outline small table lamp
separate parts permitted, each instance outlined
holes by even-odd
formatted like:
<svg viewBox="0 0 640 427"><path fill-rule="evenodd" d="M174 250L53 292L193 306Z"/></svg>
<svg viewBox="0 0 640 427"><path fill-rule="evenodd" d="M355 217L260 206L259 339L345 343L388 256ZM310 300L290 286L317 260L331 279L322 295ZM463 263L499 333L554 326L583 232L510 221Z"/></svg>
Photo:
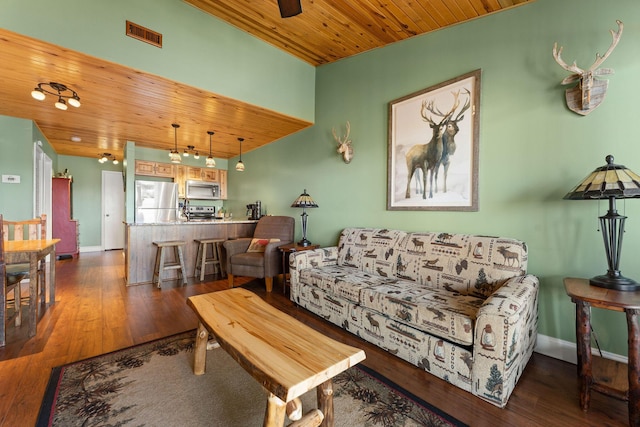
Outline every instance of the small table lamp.
<svg viewBox="0 0 640 427"><path fill-rule="evenodd" d="M587 199L609 199L609 208L607 214L599 217L603 236L608 265L607 274L594 277L590 279L590 284L595 286L622 291L635 291L640 290L640 284L633 280L622 276L619 270L624 224L627 217L617 213L615 199L620 198L640 198L640 176L623 166L614 164L614 158L611 154L606 159L607 165L597 168L564 197L564 199L576 200Z"/></svg>
<svg viewBox="0 0 640 427"><path fill-rule="evenodd" d="M302 220L302 226L303 236L302 240L298 242L298 244L305 247L311 245L311 242L306 238L307 222L307 217L306 208L317 208L318 206L314 200L310 196L305 189L303 193L294 201L291 207L299 208L303 208L303 213L301 214Z"/></svg>

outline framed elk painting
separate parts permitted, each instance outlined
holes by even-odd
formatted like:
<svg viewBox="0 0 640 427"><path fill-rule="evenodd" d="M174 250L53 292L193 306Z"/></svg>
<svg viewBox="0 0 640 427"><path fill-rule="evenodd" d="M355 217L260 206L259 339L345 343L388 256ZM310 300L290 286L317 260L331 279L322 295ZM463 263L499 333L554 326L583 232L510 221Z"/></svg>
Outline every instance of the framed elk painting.
<svg viewBox="0 0 640 427"><path fill-rule="evenodd" d="M421 210L478 211L478 164L479 116L481 69L471 72L389 102L388 145L388 185L387 210Z"/></svg>

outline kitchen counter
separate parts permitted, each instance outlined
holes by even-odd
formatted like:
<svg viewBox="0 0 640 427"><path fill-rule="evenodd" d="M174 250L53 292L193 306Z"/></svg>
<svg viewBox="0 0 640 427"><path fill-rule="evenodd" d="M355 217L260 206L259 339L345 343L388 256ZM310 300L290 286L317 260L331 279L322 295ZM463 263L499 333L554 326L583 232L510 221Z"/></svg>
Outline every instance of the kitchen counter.
<svg viewBox="0 0 640 427"><path fill-rule="evenodd" d="M187 277L193 277L195 273L195 262L197 251L197 245L193 240L198 239L234 239L244 237L252 237L257 221L253 220L237 220L227 221L223 220L193 221L179 221L156 223L126 223L125 260L126 285L144 284L152 282L156 250L153 241L183 240L187 243L184 248L185 266L187 273ZM175 271L164 272L163 278L173 279L178 276ZM211 274L213 266L209 265L205 274Z"/></svg>
<svg viewBox="0 0 640 427"><path fill-rule="evenodd" d="M184 225L190 225L213 224L253 224L257 223L257 220L232 220L213 219L209 220L180 220L164 222L152 223L126 223L127 226L154 226L177 225L177 224Z"/></svg>

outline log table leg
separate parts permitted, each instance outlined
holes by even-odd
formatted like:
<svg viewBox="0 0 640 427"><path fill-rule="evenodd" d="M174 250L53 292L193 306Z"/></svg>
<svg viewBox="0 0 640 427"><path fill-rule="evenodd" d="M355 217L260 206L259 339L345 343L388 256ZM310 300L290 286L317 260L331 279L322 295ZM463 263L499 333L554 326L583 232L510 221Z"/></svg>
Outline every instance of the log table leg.
<svg viewBox="0 0 640 427"><path fill-rule="evenodd" d="M195 339L194 360L194 375L202 375L205 373L206 357L206 353L208 338L208 332L204 325L200 321L199 323L196 340Z"/></svg>
<svg viewBox="0 0 640 427"><path fill-rule="evenodd" d="M320 427L334 427L334 418L333 395L332 379L329 379L316 387L318 409L322 412L324 419Z"/></svg>
<svg viewBox="0 0 640 427"><path fill-rule="evenodd" d="M270 393L267 406L264 420L263 427L283 427L286 413L286 403L272 393Z"/></svg>
<svg viewBox="0 0 640 427"><path fill-rule="evenodd" d="M590 342L591 338L590 313L590 305L583 301L575 301L576 305L576 333L578 365L578 371L580 383L580 403L582 411L587 411L590 403L590 389L592 381L592 362Z"/></svg>
<svg viewBox="0 0 640 427"><path fill-rule="evenodd" d="M628 404L629 416L629 426L640 426L640 328L638 325L638 317L640 310L636 309L627 309L626 313L628 328L628 364L629 400Z"/></svg>

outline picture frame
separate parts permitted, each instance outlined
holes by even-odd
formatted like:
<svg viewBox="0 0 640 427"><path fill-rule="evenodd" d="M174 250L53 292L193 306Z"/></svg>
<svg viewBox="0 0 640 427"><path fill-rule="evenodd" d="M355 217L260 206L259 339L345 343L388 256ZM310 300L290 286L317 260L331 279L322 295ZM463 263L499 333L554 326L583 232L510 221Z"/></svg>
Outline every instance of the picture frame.
<svg viewBox="0 0 640 427"><path fill-rule="evenodd" d="M387 210L464 211L478 211L478 180L481 70L478 69L389 102L388 109L388 169Z"/></svg>

